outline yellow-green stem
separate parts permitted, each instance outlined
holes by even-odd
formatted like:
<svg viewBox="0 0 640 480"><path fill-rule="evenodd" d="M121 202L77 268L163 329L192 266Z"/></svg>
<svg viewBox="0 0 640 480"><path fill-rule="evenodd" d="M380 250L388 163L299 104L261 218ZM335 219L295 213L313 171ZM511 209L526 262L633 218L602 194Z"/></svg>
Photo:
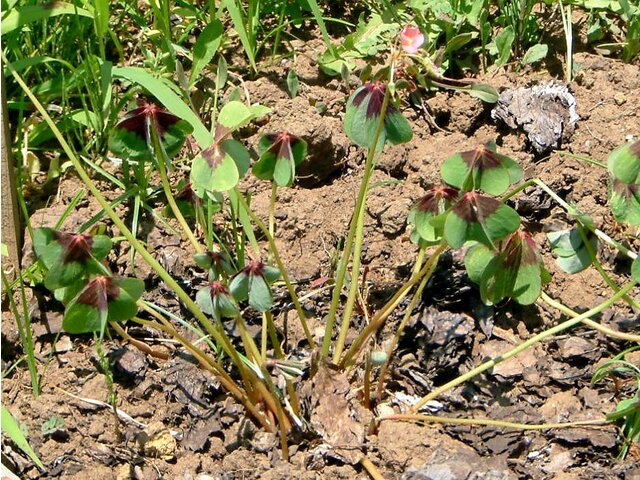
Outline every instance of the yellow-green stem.
<svg viewBox="0 0 640 480"><path fill-rule="evenodd" d="M602 266L592 245L587 236L585 229L580 222L578 224L578 231L585 247L592 261L593 265L601 276L607 285L615 292L619 291L619 287L607 273ZM640 310L640 306L634 299L627 295L626 295L621 298L633 308Z"/></svg>
<svg viewBox="0 0 640 480"><path fill-rule="evenodd" d="M379 471L377 467L364 455L360 460L360 462L370 476L374 480L386 480Z"/></svg>
<svg viewBox="0 0 640 480"><path fill-rule="evenodd" d="M437 388L413 405L411 410L414 414L429 401L435 399L443 393L459 385L502 362L518 354L543 340L570 328L576 325L609 307L627 293L635 286L636 282L633 281L621 288L621 290L608 299L597 306L575 317L538 334L533 337L501 355L484 363L470 371L443 385Z"/></svg>
<svg viewBox="0 0 640 480"><path fill-rule="evenodd" d="M268 230L260 218L250 209L242 195L238 195L238 200L253 221L263 233L266 237L271 251L274 257L274 260L280 271L301 323L308 342L311 348L315 349L316 345L308 326L304 312L289 277L286 269L277 250L274 239L270 234Z"/></svg>
<svg viewBox="0 0 640 480"><path fill-rule="evenodd" d="M371 321L358 335L349 349L345 354L340 362L340 366L344 367L350 364L353 359L358 353L372 334L373 334L381 327L388 317L402 300L413 286L431 271L432 267L436 264L439 257L447 247L447 243L443 241L438 247L418 273L414 274L394 295L385 305L382 309L378 311Z"/></svg>
<svg viewBox="0 0 640 480"><path fill-rule="evenodd" d="M270 199L269 210L269 223L268 227L270 236L275 238L275 207L277 199L277 190L278 186L274 179L272 182L272 187Z"/></svg>
<svg viewBox="0 0 640 480"><path fill-rule="evenodd" d="M176 331L170 323L161 317L159 319L162 323L145 320L133 317L136 322L164 332L170 335L180 342L199 362L202 365L216 376L225 389L235 396L252 415L266 430L273 432L275 428L258 409L248 396L227 373L222 366ZM250 385L250 382L245 381L245 385Z"/></svg>
<svg viewBox="0 0 640 480"><path fill-rule="evenodd" d="M353 249L351 272L351 280L347 299L343 313L338 338L334 348L333 359L333 363L337 364L343 352L344 346L349 328L351 317L356 300L358 296L359 283L359 275L365 214L366 199L368 195L368 186L373 168L366 173L362 181L366 188L364 194L365 201L361 204L360 209L357 213L356 222L355 245ZM345 257L350 256L345 249Z"/></svg>
<svg viewBox="0 0 640 480"><path fill-rule="evenodd" d="M396 414L379 418L378 421L410 421L426 423L436 423L466 425L477 425L492 426L522 430L546 430L550 429L605 425L611 422L605 419L580 420L572 422L534 424L528 424L497 420L482 418L466 418L446 417L417 414Z"/></svg>
<svg viewBox="0 0 640 480"><path fill-rule="evenodd" d="M390 100L391 92L387 86L384 96L379 117L374 134L371 145L368 150L363 173L363 177L360 187L354 210L354 215L351 219L350 225L342 255L338 267L336 274L335 282L322 345L320 355L324 357L328 356L339 302L346 274L347 267L350 259L359 218L364 215L364 209L368 188L368 182L373 171L377 145L384 126L384 121ZM351 281L358 284L358 272L353 269ZM393 64L389 70L393 72Z"/></svg>
<svg viewBox="0 0 640 480"><path fill-rule="evenodd" d="M384 389L384 382L393 354L405 327L408 321L411 317L412 312L420 298L425 287L437 264L434 261L431 271L424 276L414 294L411 301L406 310L402 320L396 331L392 340L388 346L386 352L386 360L379 373L375 397L377 402L380 400ZM414 269L414 273L418 272L421 265L425 250L424 248L421 248Z"/></svg>
<svg viewBox="0 0 640 480"><path fill-rule="evenodd" d="M622 332L614 330L590 319L583 319L582 323L597 330L606 335L617 339L640 343L640 335ZM557 309L569 317L574 318L578 316L579 314L568 307L553 299L543 292L541 292L540 299L552 307Z"/></svg>
<svg viewBox="0 0 640 480"><path fill-rule="evenodd" d="M157 127L152 124L151 131L153 139L155 155L157 162L160 176L165 196L176 219L182 228L185 234L197 253L202 253L203 249L182 214L175 201L168 178L165 162L165 158L166 153L163 148L158 137Z"/></svg>

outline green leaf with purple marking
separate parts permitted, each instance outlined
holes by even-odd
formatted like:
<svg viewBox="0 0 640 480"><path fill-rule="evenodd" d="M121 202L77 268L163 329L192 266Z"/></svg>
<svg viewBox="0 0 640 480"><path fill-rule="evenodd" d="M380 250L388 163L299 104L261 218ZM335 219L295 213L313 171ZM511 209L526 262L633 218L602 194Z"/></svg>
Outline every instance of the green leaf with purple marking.
<svg viewBox="0 0 640 480"><path fill-rule="evenodd" d="M234 188L245 174L249 167L250 160L248 150L239 142L232 139L223 139L217 141L212 145L201 152L193 161L190 177L193 188L197 195L202 197L206 191L211 192L223 192Z"/></svg>
<svg viewBox="0 0 640 480"><path fill-rule="evenodd" d="M136 315L138 308L136 302L144 290L144 284L140 279L106 276L98 276L89 282L67 306L63 321L63 327L67 332L77 334L95 332L103 333L108 321L120 322L129 319Z"/></svg>
<svg viewBox="0 0 640 480"><path fill-rule="evenodd" d="M514 160L507 156L497 153L495 144L492 143L480 146L473 150L458 153L448 158L442 166L441 172L443 180L448 184L466 191L480 189L491 195L499 195L505 192L511 184L518 182L522 177L522 169Z"/></svg>
<svg viewBox="0 0 640 480"><path fill-rule="evenodd" d="M302 139L287 132L279 132L277 133L263 135L260 140L258 146L260 157L253 167L253 172L259 179L272 180L280 187L292 185L295 177L295 168L305 159L307 152L307 143Z"/></svg>
<svg viewBox="0 0 640 480"><path fill-rule="evenodd" d="M410 224L414 225L414 230L420 239L428 243L434 243L439 241L443 234L444 220L442 217L448 210L453 202L459 194L459 190L455 188L442 185L433 187L427 191L423 197L416 203L410 212L408 219Z"/></svg>
<svg viewBox="0 0 640 480"><path fill-rule="evenodd" d="M467 192L452 206L444 225L444 237L452 248L460 248L466 241L475 240L495 249L494 242L503 238L518 229L521 219L515 210L493 198L474 192Z"/></svg>
<svg viewBox="0 0 640 480"><path fill-rule="evenodd" d="M273 304L273 300L270 285L280 277L280 273L278 269L273 267L267 266L260 262L253 262L248 265L235 276L231 282L229 287L235 299L241 301L248 300L249 304L256 310L260 312L264 312L270 309Z"/></svg>
<svg viewBox="0 0 640 480"><path fill-rule="evenodd" d="M353 142L362 147L368 148L372 146L377 124L382 112L382 108L387 85L381 82L369 82L357 89L348 100L344 120L344 128L347 135ZM389 102L385 115L383 127L375 149L380 151L386 142L393 145L408 142L412 137L412 131L408 122L400 112Z"/></svg>
<svg viewBox="0 0 640 480"><path fill-rule="evenodd" d="M141 101L136 108L126 113L114 128L109 138L108 147L116 156L129 160L140 161L153 159L151 128L156 128L161 142L169 158L174 157L180 150L186 138L193 130L190 124L186 121L155 104Z"/></svg>
<svg viewBox="0 0 640 480"><path fill-rule="evenodd" d="M196 295L196 302L205 314L207 313L217 320L221 320L221 318L235 318L240 312L237 302L231 295L228 287L219 281L213 281L208 283L205 287L199 290Z"/></svg>
<svg viewBox="0 0 640 480"><path fill-rule="evenodd" d="M49 290L54 290L74 284L90 273L97 273L101 271L98 262L107 256L112 247L112 241L106 236L68 233L54 230L50 228L43 227L35 230L34 235L34 248L39 258L49 271L44 283Z"/></svg>
<svg viewBox="0 0 640 480"><path fill-rule="evenodd" d="M534 303L540 295L544 268L536 245L530 234L520 230L508 237L506 241L502 242L499 250L495 251L482 244L478 243L469 249L465 257L465 265L470 279L480 285L480 291L483 302L489 305L498 303L506 298L511 298L521 304L526 305Z"/></svg>

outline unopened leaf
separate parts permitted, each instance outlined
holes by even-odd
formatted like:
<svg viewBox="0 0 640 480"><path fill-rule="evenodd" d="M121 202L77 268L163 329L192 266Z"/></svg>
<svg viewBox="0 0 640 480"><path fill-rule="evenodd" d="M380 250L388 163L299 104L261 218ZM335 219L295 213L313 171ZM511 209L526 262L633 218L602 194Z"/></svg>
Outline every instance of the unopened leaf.
<svg viewBox="0 0 640 480"><path fill-rule="evenodd" d="M297 95L299 86L299 82L298 77L296 73L293 69L290 69L287 75L286 79L287 87L289 94L291 98L295 98Z"/></svg>
<svg viewBox="0 0 640 480"><path fill-rule="evenodd" d="M295 175L295 168L306 158L307 146L306 142L302 139L286 132L279 132L274 134L267 134L262 136L259 142L258 148L260 157L253 167L253 172L259 179L265 179L274 180L278 186L290 186L293 182Z"/></svg>

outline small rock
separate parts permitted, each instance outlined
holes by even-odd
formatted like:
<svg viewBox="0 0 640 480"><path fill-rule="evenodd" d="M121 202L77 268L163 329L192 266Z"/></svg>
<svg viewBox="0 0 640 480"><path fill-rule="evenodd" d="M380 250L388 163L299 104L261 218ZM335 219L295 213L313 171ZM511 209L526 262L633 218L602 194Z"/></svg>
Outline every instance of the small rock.
<svg viewBox="0 0 640 480"><path fill-rule="evenodd" d="M570 467L574 461L571 451L556 444L553 444L549 453L549 462L541 468L549 474L562 472Z"/></svg>
<svg viewBox="0 0 640 480"><path fill-rule="evenodd" d="M148 365L146 356L141 351L136 348L127 345L112 354L115 372L123 377L123 380L129 381L135 384L139 383L144 378Z"/></svg>
<svg viewBox="0 0 640 480"><path fill-rule="evenodd" d="M277 434L264 431L257 431L250 443L251 447L257 452L261 453L265 453L270 451L276 447L278 443Z"/></svg>
<svg viewBox="0 0 640 480"><path fill-rule="evenodd" d="M626 98L624 94L621 92L616 92L613 96L616 105L620 106L626 102Z"/></svg>
<svg viewBox="0 0 640 480"><path fill-rule="evenodd" d="M140 450L143 455L150 457L160 458L167 460L174 458L177 447L177 442L162 422L151 422L145 430L145 431L139 434L136 439Z"/></svg>
<svg viewBox="0 0 640 480"><path fill-rule="evenodd" d="M581 407L580 401L572 391L566 391L553 394L539 410L547 422L561 422L568 421L571 414L580 411Z"/></svg>
<svg viewBox="0 0 640 480"><path fill-rule="evenodd" d="M561 354L563 358L571 358L575 357L588 358L592 358L596 348L590 341L579 337L570 337L559 344Z"/></svg>

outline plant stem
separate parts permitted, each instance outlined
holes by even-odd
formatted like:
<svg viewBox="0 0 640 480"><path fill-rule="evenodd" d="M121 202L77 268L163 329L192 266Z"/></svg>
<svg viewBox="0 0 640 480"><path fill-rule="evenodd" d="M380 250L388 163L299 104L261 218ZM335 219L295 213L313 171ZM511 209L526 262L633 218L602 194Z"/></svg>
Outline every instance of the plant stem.
<svg viewBox="0 0 640 480"><path fill-rule="evenodd" d="M633 281L626 285L618 292L608 299L597 306L572 319L566 321L540 333L501 355L484 363L470 371L443 385L435 389L416 403L411 409L412 413L416 412L429 401L437 397L443 393L461 384L500 363L516 355L547 338L559 333L581 323L584 319L589 318L614 304L618 300L635 286L637 282Z"/></svg>
<svg viewBox="0 0 640 480"><path fill-rule="evenodd" d="M166 163L165 163L167 155L160 141L156 124L154 122L150 128L152 135L154 151L165 196L175 217L182 228L185 234L197 253L202 253L203 249L182 214L175 201L167 175Z"/></svg>
<svg viewBox="0 0 640 480"><path fill-rule="evenodd" d="M447 243L443 241L435 252L430 257L423 267L404 284L385 305L382 309L379 310L368 325L359 334L343 357L339 365L342 367L349 365L371 335L377 331L383 324L387 318L393 311L415 284L429 273L437 262L441 253L448 247Z"/></svg>
<svg viewBox="0 0 640 480"><path fill-rule="evenodd" d="M371 476L373 480L385 480L381 473L379 471L377 467L364 455L360 460L360 462L367 472Z"/></svg>
<svg viewBox="0 0 640 480"><path fill-rule="evenodd" d="M579 213L576 209L565 202L549 187L545 183L538 179L531 179L508 192L501 197L501 201L504 202L526 188L535 185L540 187L564 208L566 209L567 213L574 217ZM611 238L607 234L591 225L585 224L581 224L582 226L590 231L603 241L633 260L637 258L638 254Z"/></svg>
<svg viewBox="0 0 640 480"><path fill-rule="evenodd" d="M277 198L277 190L278 186L276 182L272 180L272 187L269 208L269 225L268 223L269 234L274 238L275 230L275 206Z"/></svg>
<svg viewBox="0 0 640 480"><path fill-rule="evenodd" d="M640 335L631 334L617 331L603 325L590 319L583 319L582 323L595 329L606 335L617 339L640 343ZM552 307L560 311L571 318L576 318L579 314L568 307L553 299L543 292L541 292L540 299Z"/></svg>
<svg viewBox="0 0 640 480"><path fill-rule="evenodd" d="M320 353L321 357L326 357L329 353L334 324L336 320L337 310L353 245L358 223L364 214L364 210L368 188L368 182L373 171L376 149L383 128L387 109L390 101L391 92L387 85L381 108L381 111L372 140L371 145L368 150L364 168L363 175L354 211L356 215L352 217L342 256L337 269L334 287L324 335L322 347ZM353 268L351 282L357 284L358 282L358 272ZM349 297L355 296L355 292L350 292ZM393 71L392 67L389 71Z"/></svg>
<svg viewBox="0 0 640 480"><path fill-rule="evenodd" d="M533 424L528 424L482 418L468 418L446 417L417 414L396 414L379 418L378 421L392 420L397 421L409 421L465 425L479 425L492 426L523 430L544 430L562 428L605 425L611 423L605 419L580 420L572 422Z"/></svg>
<svg viewBox="0 0 640 480"><path fill-rule="evenodd" d="M334 364L338 363L343 351L355 302L358 296L359 283L359 276L365 215L366 199L368 195L369 181L373 172L373 167L366 174L362 181L365 186L366 184L365 201L361 203L361 208L357 213L357 217L355 239L355 245L353 251L351 271L352 272L348 295L342 317L339 334L334 350L333 359ZM347 259L349 254L345 251Z"/></svg>
<svg viewBox="0 0 640 480"><path fill-rule="evenodd" d="M380 400L384 389L384 380L390 364L392 356L407 323L415 306L421 297L423 291L437 264L434 262L431 270L424 276L415 292L409 305L406 309L404 316L400 324L396 330L395 334L386 351L386 359L385 363L381 368L378 378L375 397L377 402ZM425 252L425 248L420 249L414 270L414 274L419 271Z"/></svg>
<svg viewBox="0 0 640 480"><path fill-rule="evenodd" d="M301 323L308 342L311 348L315 349L316 345L308 326L304 312L289 277L285 267L278 252L277 247L273 238L264 224L256 214L250 209L242 195L237 196L239 202L248 214L253 222L256 224L266 237L275 261L281 273L287 289L294 305Z"/></svg>
<svg viewBox="0 0 640 480"><path fill-rule="evenodd" d="M571 152L560 150L554 152L560 156L565 156L579 160L592 164L605 169L607 168L607 165L603 163L588 157L571 153Z"/></svg>
<svg viewBox="0 0 640 480"><path fill-rule="evenodd" d="M582 239L584 245L589 255L594 266L605 282L614 292L619 291L619 287L607 273L604 269L595 252L591 243L588 238L584 228L580 222L578 222L578 231ZM626 295L621 298L633 308L640 311L640 305L634 299L627 295Z"/></svg>
<svg viewBox="0 0 640 480"><path fill-rule="evenodd" d="M164 352L160 352L155 350L145 343L136 339L132 337L121 327L119 323L115 322L109 322L109 326L117 332L122 338L124 340L134 346L139 350L144 353L153 357L165 360L169 360L169 355Z"/></svg>
<svg viewBox="0 0 640 480"><path fill-rule="evenodd" d="M47 111L21 77L7 60L3 51L2 58L16 81L23 89L53 133L62 148L75 168L78 175L115 226L131 245L131 246L166 284L169 289L173 290L179 298L193 315L205 328L218 344L224 345L225 343L220 334L213 326L211 322L197 305L155 258L151 255L131 232L113 209L93 182L69 145ZM227 354L233 354L227 350Z"/></svg>
<svg viewBox="0 0 640 480"><path fill-rule="evenodd" d="M21 270L16 269L21 292L22 316L19 311L14 296L14 292L10 285L3 267L1 271L3 285L9 301L10 310L13 315L17 325L20 340L27 362L34 398L38 398L41 392L39 378L35 358L33 339L28 306L26 298L25 289Z"/></svg>

